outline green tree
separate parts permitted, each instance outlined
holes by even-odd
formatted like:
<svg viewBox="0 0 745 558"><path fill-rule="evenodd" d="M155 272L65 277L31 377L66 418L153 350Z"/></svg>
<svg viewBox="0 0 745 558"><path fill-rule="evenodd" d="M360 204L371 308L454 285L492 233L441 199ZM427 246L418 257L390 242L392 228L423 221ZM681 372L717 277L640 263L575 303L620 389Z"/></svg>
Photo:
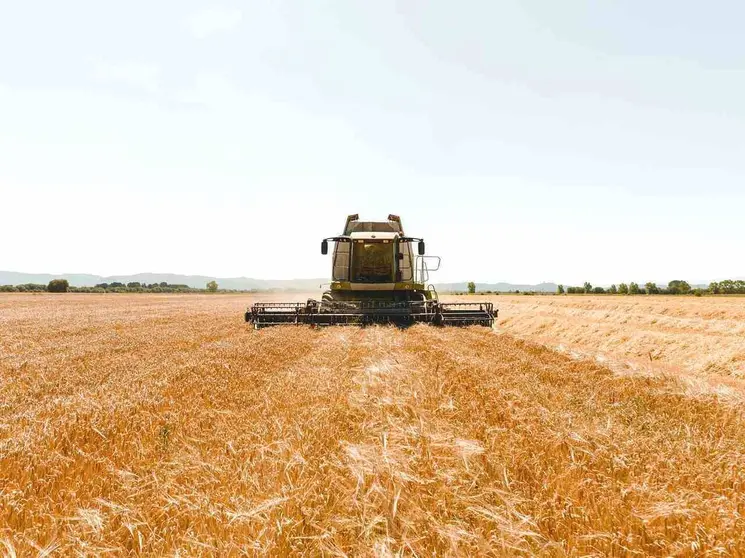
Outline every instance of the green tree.
<svg viewBox="0 0 745 558"><path fill-rule="evenodd" d="M54 279L49 282L46 289L48 292L61 293L67 292L69 288L69 282L65 279Z"/></svg>
<svg viewBox="0 0 745 558"><path fill-rule="evenodd" d="M730 280L724 280L719 283L719 289L722 294L734 294L736 290L734 281Z"/></svg>
<svg viewBox="0 0 745 558"><path fill-rule="evenodd" d="M632 281L629 285L629 294L632 295L637 295L641 292L638 284Z"/></svg>
<svg viewBox="0 0 745 558"><path fill-rule="evenodd" d="M560 285L557 286L557 294L564 294L565 292L564 286L560 284Z"/></svg>
<svg viewBox="0 0 745 558"><path fill-rule="evenodd" d="M669 282L668 287L668 292L671 294L690 294L691 290L692 290L690 284L685 281L679 280L674 280Z"/></svg>
<svg viewBox="0 0 745 558"><path fill-rule="evenodd" d="M593 288L590 282L585 282L584 285L584 293L588 294L591 293Z"/></svg>
<svg viewBox="0 0 745 558"><path fill-rule="evenodd" d="M657 283L651 282L647 282L645 286L646 293L651 295L654 294L659 294L659 289L656 284Z"/></svg>
<svg viewBox="0 0 745 558"><path fill-rule="evenodd" d="M712 294L719 294L720 292L720 287L718 282L711 282L709 286L708 291Z"/></svg>
<svg viewBox="0 0 745 558"><path fill-rule="evenodd" d="M629 289L628 285L624 283L620 283L618 289L618 293L624 295L628 295L629 293Z"/></svg>
<svg viewBox="0 0 745 558"><path fill-rule="evenodd" d="M605 289L602 287L598 286L593 289L593 293L596 294L603 294L605 293Z"/></svg>
<svg viewBox="0 0 745 558"><path fill-rule="evenodd" d="M612 284L608 290L609 294L616 294L618 293L618 289L615 284Z"/></svg>
<svg viewBox="0 0 745 558"><path fill-rule="evenodd" d="M470 294L474 294L476 291L476 286L474 282L468 282L467 287L469 295Z"/></svg>
<svg viewBox="0 0 745 558"><path fill-rule="evenodd" d="M208 282L206 286L208 291L211 292L215 292L218 290L218 286L217 282L213 280L213 281Z"/></svg>

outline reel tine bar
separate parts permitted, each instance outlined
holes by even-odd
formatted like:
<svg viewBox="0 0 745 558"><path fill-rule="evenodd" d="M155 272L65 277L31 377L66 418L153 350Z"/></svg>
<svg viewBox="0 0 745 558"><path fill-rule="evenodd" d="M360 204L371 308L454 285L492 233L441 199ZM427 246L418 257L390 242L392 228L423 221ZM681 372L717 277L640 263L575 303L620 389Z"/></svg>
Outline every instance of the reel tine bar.
<svg viewBox="0 0 745 558"><path fill-rule="evenodd" d="M311 299L304 303L254 303L245 314L246 321L254 324L255 329L286 324L320 326L390 324L405 328L419 322L443 326L465 326L476 325L492 327L497 314L491 302L469 303L441 303L435 300L398 302L367 300L369 301L327 301L319 302Z"/></svg>

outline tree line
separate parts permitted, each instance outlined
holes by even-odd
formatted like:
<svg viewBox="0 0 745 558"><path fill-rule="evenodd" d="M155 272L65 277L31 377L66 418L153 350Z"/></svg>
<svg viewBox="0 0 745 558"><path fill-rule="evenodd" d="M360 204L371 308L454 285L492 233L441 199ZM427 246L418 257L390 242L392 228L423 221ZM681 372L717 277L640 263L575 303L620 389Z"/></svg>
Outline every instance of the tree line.
<svg viewBox="0 0 745 558"><path fill-rule="evenodd" d="M91 287L72 287L66 279L53 279L47 285L31 283L16 285L0 285L0 292L49 292L58 293L62 292L91 293L193 293L216 292L247 292L230 289L219 289L217 282L213 281L208 282L204 289L194 288L184 284L170 284L166 282L154 283L129 282L125 284L121 282L101 283Z"/></svg>
<svg viewBox="0 0 745 558"><path fill-rule="evenodd" d="M706 289L700 288L693 288L688 282L681 280L669 281L667 287L662 287L653 282L648 282L642 286L635 282L614 284L607 288L597 286L593 287L591 283L585 282L582 287L558 285L556 294L610 294L633 295L690 295L701 296L705 294L745 294L745 280L726 280L719 282L712 282Z"/></svg>

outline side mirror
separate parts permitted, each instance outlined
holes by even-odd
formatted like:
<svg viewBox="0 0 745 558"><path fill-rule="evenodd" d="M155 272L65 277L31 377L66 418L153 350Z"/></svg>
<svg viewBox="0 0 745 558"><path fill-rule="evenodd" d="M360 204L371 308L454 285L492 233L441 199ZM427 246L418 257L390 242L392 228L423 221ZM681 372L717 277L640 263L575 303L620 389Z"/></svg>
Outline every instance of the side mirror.
<svg viewBox="0 0 745 558"><path fill-rule="evenodd" d="M321 246L321 251L322 255L327 255L328 253L328 242L327 240L323 240Z"/></svg>
<svg viewBox="0 0 745 558"><path fill-rule="evenodd" d="M418 243L418 253L421 257L422 256L425 254L425 242L422 240L421 239Z"/></svg>

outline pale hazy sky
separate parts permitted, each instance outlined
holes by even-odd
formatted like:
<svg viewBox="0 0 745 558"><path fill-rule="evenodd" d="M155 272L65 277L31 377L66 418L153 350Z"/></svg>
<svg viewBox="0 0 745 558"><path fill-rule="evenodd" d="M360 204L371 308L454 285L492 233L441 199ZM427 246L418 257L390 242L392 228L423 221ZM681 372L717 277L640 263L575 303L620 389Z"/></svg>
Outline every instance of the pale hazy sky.
<svg viewBox="0 0 745 558"><path fill-rule="evenodd" d="M447 1L145 2L55 1L3 2L0 8L0 269L36 272L136 273L144 271L267 278L320 277L329 275L330 259L319 254L320 238L340 233L348 212L371 218L401 214L407 233L426 237L429 253L443 256L443 267L434 280L609 282L636 280L703 279L745 275L742 244L745 237L745 6L742 2L644 1Z"/></svg>

